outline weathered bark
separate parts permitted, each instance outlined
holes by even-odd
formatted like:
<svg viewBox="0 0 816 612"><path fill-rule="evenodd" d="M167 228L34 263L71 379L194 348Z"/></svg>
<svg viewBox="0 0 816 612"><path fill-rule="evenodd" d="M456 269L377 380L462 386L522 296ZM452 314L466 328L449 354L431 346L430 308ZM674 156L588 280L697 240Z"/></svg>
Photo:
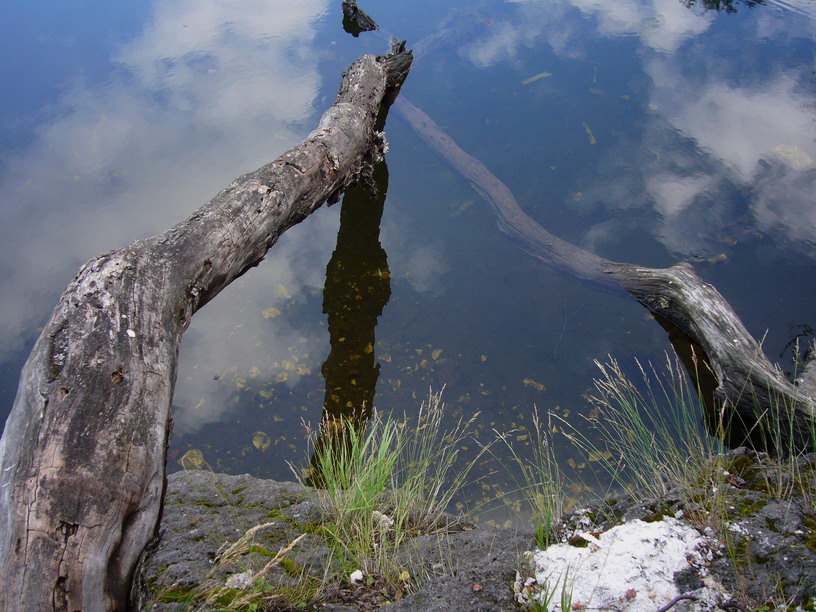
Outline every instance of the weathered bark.
<svg viewBox="0 0 816 612"><path fill-rule="evenodd" d="M676 326L703 351L698 368L711 367L718 386L709 390L713 395L714 405L725 409L723 427L730 430L735 442L744 443L746 438L773 451L789 450L775 448L776 442L791 443L798 449L808 448L814 442L812 430L816 416L813 399L805 385L791 383L778 368L770 363L756 340L751 336L729 304L715 288L701 279L689 263L679 263L667 269L652 269L626 264L605 264L607 273L652 313ZM783 434L782 440L772 440L776 430Z"/></svg>
<svg viewBox="0 0 816 612"><path fill-rule="evenodd" d="M23 369L17 397L0 443L0 610L106 610L127 608L129 584L136 560L157 529L165 483L165 459L180 338L194 312L249 268L258 264L284 231L304 219L327 201L332 202L382 150L382 137L373 129L385 95L394 95L410 68L411 52L400 52L381 58L364 56L347 71L334 105L322 116L318 128L302 143L265 167L239 178L188 219L160 235L90 260L78 273L63 294Z"/></svg>
<svg viewBox="0 0 816 612"><path fill-rule="evenodd" d="M721 423L730 429L731 441L736 444L748 442L776 451L792 450L773 447L774 441L767 438L767 430L786 432L787 442L799 449L812 447L815 441L813 431L816 412L816 358L808 364L796 384L789 382L778 368L770 363L725 299L710 285L701 280L690 264L680 263L664 271L611 262L552 235L523 211L510 190L481 162L464 151L423 112L403 97L396 102L397 109L423 140L440 154L493 208L500 230L529 254L557 271L590 283L606 291L624 289L662 320L672 342L682 355L680 344L690 342L701 348L699 371L688 363L689 374L696 378L707 378L709 366L715 379L709 393L717 406L707 403L708 408L723 410Z"/></svg>

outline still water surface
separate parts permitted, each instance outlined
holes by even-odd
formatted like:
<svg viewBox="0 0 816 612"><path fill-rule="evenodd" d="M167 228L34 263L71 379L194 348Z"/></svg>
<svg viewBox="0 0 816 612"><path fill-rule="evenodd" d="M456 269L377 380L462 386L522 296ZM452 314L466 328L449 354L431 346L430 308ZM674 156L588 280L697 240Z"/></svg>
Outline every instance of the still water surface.
<svg viewBox="0 0 816 612"><path fill-rule="evenodd" d="M526 212L550 232L606 258L657 267L688 260L724 294L772 359L790 365L792 338L813 336L816 289L816 4L811 0L730 5L734 12L667 0L456 1L372 2L363 6L386 30L409 41L419 55L402 93L507 185ZM356 361L357 402L372 397L377 410L413 413L429 390L442 388L451 417L482 411L476 433L483 443L510 429L523 452L533 406L579 424L599 361L612 354L630 369L634 359L661 362L670 345L660 327L634 301L608 294L542 266L501 235L486 202L393 111L385 127L391 150L378 178L387 198L356 211L339 205L319 211L283 237L261 266L252 270L196 315L184 339L174 406L175 424L168 469L175 472L186 452L197 449L212 469L290 479L287 461L306 464L305 422L317 424L334 380L349 380L349 360ZM342 70L363 52L383 53L387 45L375 33L353 38L342 30L339 2L177 0L61 3L11 1L0 25L0 72L7 87L0 101L2 228L0 282L0 413L4 419L12 405L20 368L53 304L77 268L91 256L158 232L189 215L236 176L266 163L305 137L334 97ZM478 468L484 479L462 502L472 508L485 501L501 517L497 492L514 486L493 459Z"/></svg>

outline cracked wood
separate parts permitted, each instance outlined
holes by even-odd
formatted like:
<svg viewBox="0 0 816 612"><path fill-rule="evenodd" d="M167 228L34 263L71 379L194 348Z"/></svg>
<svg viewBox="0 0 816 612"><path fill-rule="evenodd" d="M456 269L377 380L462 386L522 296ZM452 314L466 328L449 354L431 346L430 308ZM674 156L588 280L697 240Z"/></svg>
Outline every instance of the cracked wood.
<svg viewBox="0 0 816 612"><path fill-rule="evenodd" d="M389 102L410 69L411 53L402 47L383 57L363 56L345 74L336 101L305 141L269 164L239 178L186 220L163 233L93 259L82 267L63 294L23 369L15 403L0 443L0 571L4 584L0 592L0 610L127 610L131 576L139 556L157 530L165 484L165 457L170 427L170 412L180 340L194 313L242 273L259 263L282 233L343 192L381 151L382 138L374 129L384 101Z"/></svg>

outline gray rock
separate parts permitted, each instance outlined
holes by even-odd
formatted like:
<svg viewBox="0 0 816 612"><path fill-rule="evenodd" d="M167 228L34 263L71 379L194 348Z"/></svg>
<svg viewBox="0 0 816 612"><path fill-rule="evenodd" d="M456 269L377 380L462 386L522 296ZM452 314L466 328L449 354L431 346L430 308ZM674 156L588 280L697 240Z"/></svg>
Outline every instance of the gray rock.
<svg viewBox="0 0 816 612"><path fill-rule="evenodd" d="M412 568L412 575L427 576L428 580L421 590L400 601L382 608L386 610L402 611L419 610L431 612L447 612L453 610L466 610L474 612L490 612L516 609L512 585L522 552L529 549L532 542L532 534L522 534L501 530L480 528L444 536L432 535L417 537L403 552L407 567Z"/></svg>
<svg viewBox="0 0 816 612"><path fill-rule="evenodd" d="M286 567L279 565L268 573L268 582L280 585L296 586L303 577L300 572L316 577L322 576L331 557L330 551L323 538L307 531L321 519L313 491L296 483L262 480L246 475L237 476L194 470L171 474L168 478L168 487L160 532L160 540L148 551L137 575L134 597L140 610L176 610L202 583L226 587L228 579L233 587L238 580L235 576L258 571L279 551L300 535L307 534L287 555L289 562ZM252 547L234 563L214 563L225 551L225 542L234 543L255 526L266 524L265 528L257 531L251 541Z"/></svg>
<svg viewBox="0 0 816 612"><path fill-rule="evenodd" d="M312 532L324 519L315 499L315 491L295 483L260 480L247 475L234 476L203 471L187 471L170 474L159 541L148 551L137 573L133 595L136 609L160 612L187 609L192 593L201 591L201 585L238 587L269 560L270 556L305 532L305 538L286 556L307 575L319 580L332 556L324 538ZM386 608L400 610L500 610L513 608L512 583L520 552L530 547L531 537L493 529L465 529L445 515L439 525L460 532L414 538L399 554L413 577L429 578L423 589ZM235 542L254 525L275 523L256 533L253 543L263 552L246 554L237 564L214 563L224 552L224 542ZM338 612L366 609L373 606L371 594L360 588L359 601L354 601L355 593L346 586L335 594L342 603L325 604L322 609ZM269 583L293 587L304 578L279 567L267 578ZM198 602L196 609L212 609Z"/></svg>
<svg viewBox="0 0 816 612"><path fill-rule="evenodd" d="M268 582L291 587L302 584L305 576L320 579L333 556L318 527L324 521L314 491L295 483L267 481L249 477L189 471L170 475L160 539L145 556L134 586L136 609L162 611L189 609L184 601L200 585L240 584L250 571L257 571L278 551L301 535L305 535L287 556L290 561L269 574ZM740 598L737 603L784 602L808 606L816 596L816 510L813 500L816 495L816 458L812 455L802 458L794 471L779 471L766 455L740 449L727 455L733 478L721 497L721 525L727 533L705 532L725 542L725 555L715 551L708 566L714 579ZM524 551L533 547L531 535L485 528L459 530L447 518L441 525L448 533L416 537L400 550L401 561L421 589L384 608L390 610L431 612L452 610L487 611L516 609L512 585ZM704 516L705 504L687 500L704 499L711 492L673 491L659 499L621 495L573 512L561 519L560 538L567 542L576 531L602 532L630 520L657 521L666 516ZM372 608L386 601L364 586L337 585L332 601L322 609L343 612ZM255 534L254 547L233 564L213 563L223 552L223 542L234 542L255 525L272 523ZM700 573L678 571L673 580L682 594L701 589ZM776 490L794 491L779 500Z"/></svg>

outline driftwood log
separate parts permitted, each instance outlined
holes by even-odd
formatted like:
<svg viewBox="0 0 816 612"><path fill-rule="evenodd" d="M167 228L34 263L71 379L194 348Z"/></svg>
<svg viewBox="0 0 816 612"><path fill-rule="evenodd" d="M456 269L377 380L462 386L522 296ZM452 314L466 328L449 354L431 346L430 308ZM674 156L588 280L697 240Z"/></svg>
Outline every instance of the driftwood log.
<svg viewBox="0 0 816 612"><path fill-rule="evenodd" d="M500 230L527 253L557 271L589 283L605 291L625 290L645 306L666 329L679 355L688 354L687 347L693 346L700 361L696 366L689 358L683 362L703 393L701 399L709 410L708 421L717 434L724 425L729 445L749 444L774 452L811 449L816 441L816 350L811 350L811 359L796 382L791 382L764 355L758 342L751 336L725 298L712 286L701 279L690 264L680 263L666 269L653 269L612 262L554 236L523 211L508 187L481 162L461 149L428 115L401 96L395 106L399 112L426 143L440 154L492 207ZM773 432L783 433L781 441L795 448L779 448Z"/></svg>
<svg viewBox="0 0 816 612"><path fill-rule="evenodd" d="M0 445L0 610L45 610L86 611L127 609L131 574L143 549L156 534L165 486L165 457L170 431L170 409L181 337L194 313L235 279L260 262L281 234L327 202L332 203L382 152L383 138L374 128L379 113L391 102L410 67L412 55L401 46L385 57L363 56L346 71L337 99L305 141L270 164L241 177L186 220L162 234L92 259L79 271L62 296L23 369L17 396Z"/></svg>

